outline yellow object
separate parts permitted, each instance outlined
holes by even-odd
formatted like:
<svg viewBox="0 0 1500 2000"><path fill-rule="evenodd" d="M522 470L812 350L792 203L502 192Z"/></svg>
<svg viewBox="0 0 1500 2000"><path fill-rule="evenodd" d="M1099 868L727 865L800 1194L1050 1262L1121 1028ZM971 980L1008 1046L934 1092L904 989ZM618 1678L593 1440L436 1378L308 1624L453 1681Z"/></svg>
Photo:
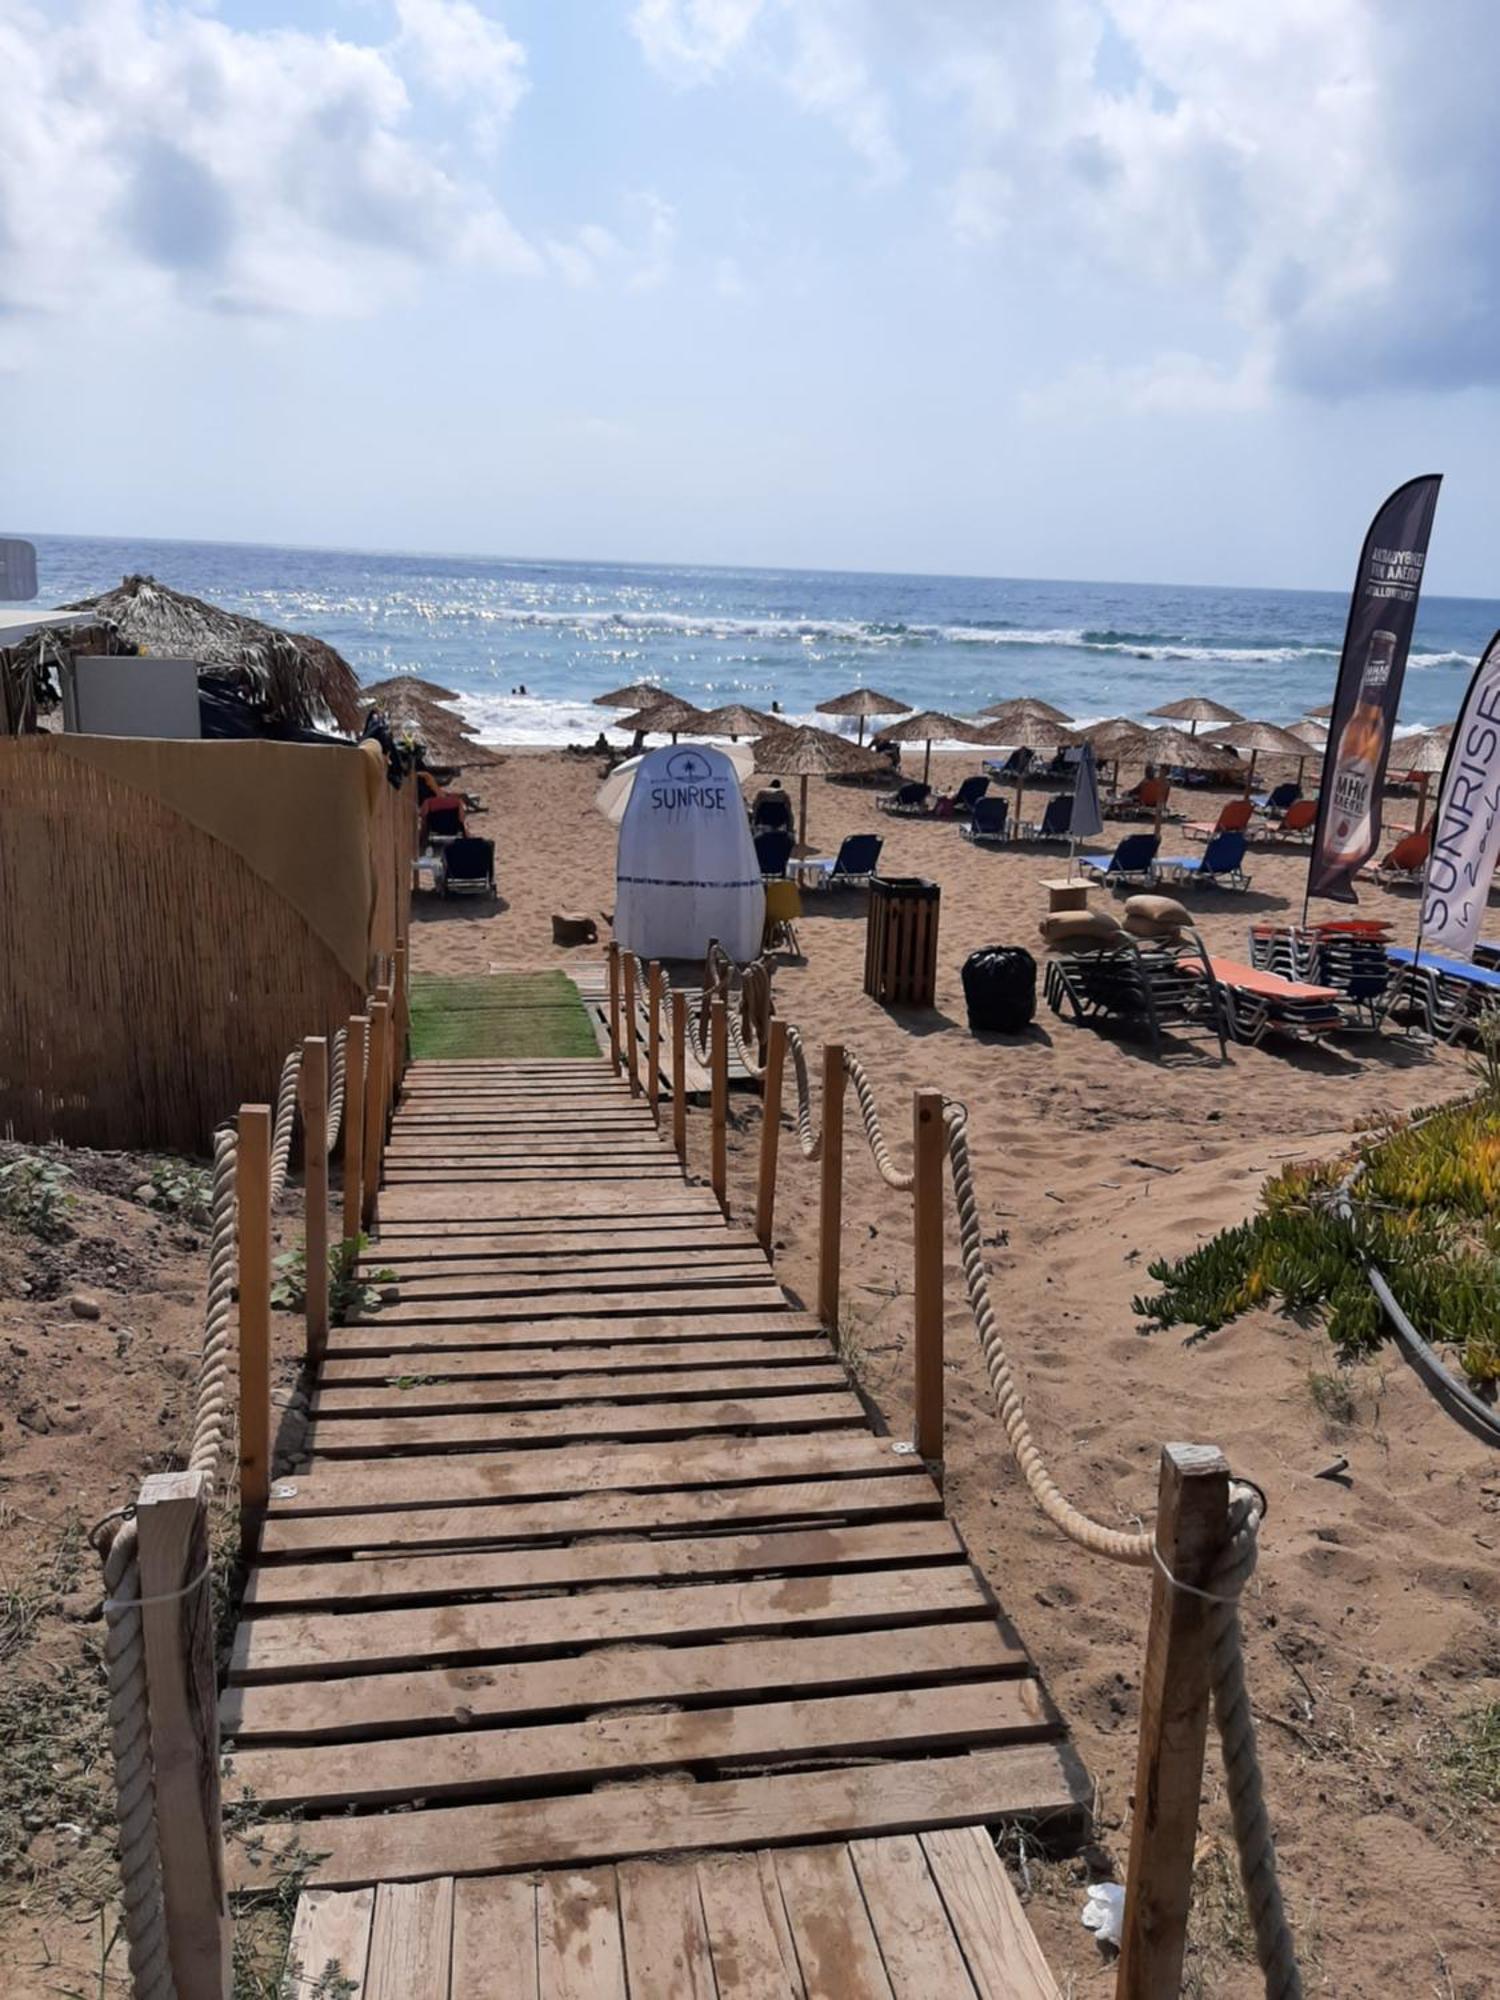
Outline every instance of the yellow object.
<svg viewBox="0 0 1500 2000"><path fill-rule="evenodd" d="M765 883L765 913L762 948L768 950L778 943L784 943L795 953L800 953L794 926L801 919L802 909L799 885L790 880L773 880Z"/></svg>

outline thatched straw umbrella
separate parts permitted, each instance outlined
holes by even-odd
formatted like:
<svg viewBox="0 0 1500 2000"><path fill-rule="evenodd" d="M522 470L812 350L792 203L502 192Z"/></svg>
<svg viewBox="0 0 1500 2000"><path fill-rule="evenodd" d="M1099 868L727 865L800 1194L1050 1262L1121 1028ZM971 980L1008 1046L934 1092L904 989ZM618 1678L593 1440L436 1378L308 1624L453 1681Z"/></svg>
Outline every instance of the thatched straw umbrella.
<svg viewBox="0 0 1500 2000"><path fill-rule="evenodd" d="M365 684L362 691L364 696L380 702L404 692L409 692L432 702L454 702L461 698L458 693L413 674L398 673L378 682Z"/></svg>
<svg viewBox="0 0 1500 2000"><path fill-rule="evenodd" d="M1424 732L1397 739L1391 745L1390 760L1402 777L1417 777L1419 790L1415 831L1420 832L1424 824L1430 777L1445 770L1449 746L1437 732Z"/></svg>
<svg viewBox="0 0 1500 2000"><path fill-rule="evenodd" d="M1329 721L1333 716L1335 703L1328 703L1316 708L1308 709L1305 713L1307 719L1314 720Z"/></svg>
<svg viewBox="0 0 1500 2000"><path fill-rule="evenodd" d="M1031 752L1050 751L1078 742L1077 734L1055 721L1039 715L1021 716L990 720L982 726L970 724L967 732L971 741L1014 750L1023 749ZM1014 815L1016 825L1020 825L1027 768L1017 770Z"/></svg>
<svg viewBox="0 0 1500 2000"><path fill-rule="evenodd" d="M1167 703L1149 712L1153 717L1159 717L1172 722L1185 722L1190 725L1189 734L1196 735L1199 724L1230 725L1244 722L1245 718L1238 712L1207 697L1191 696Z"/></svg>
<svg viewBox="0 0 1500 2000"><path fill-rule="evenodd" d="M664 697L613 725L623 730L629 730L639 739L650 733L667 734L675 744L679 733L686 731L696 735L705 733L706 717L703 711L691 704L676 697Z"/></svg>
<svg viewBox="0 0 1500 2000"><path fill-rule="evenodd" d="M870 689L856 688L818 704L816 712L840 716L856 716L859 720L857 743L863 745L866 718L908 714L912 708L910 703Z"/></svg>
<svg viewBox="0 0 1500 2000"><path fill-rule="evenodd" d="M1149 734L1145 726L1129 718L1117 717L1103 720L1077 732L1080 739L1091 744L1100 763L1110 762L1113 767L1111 783L1117 787L1120 765L1124 758L1132 755L1137 744Z"/></svg>
<svg viewBox="0 0 1500 2000"><path fill-rule="evenodd" d="M979 713L986 717L1006 721L1040 720L1065 725L1071 724L1072 718L1065 712L1051 704L1034 697L1019 697L995 702L982 709Z"/></svg>
<svg viewBox="0 0 1500 2000"><path fill-rule="evenodd" d="M667 692L656 684L644 682L636 682L593 698L593 705L632 710L641 709L668 698Z"/></svg>
<svg viewBox="0 0 1500 2000"><path fill-rule="evenodd" d="M739 703L732 703L704 713L701 726L704 733L719 736L727 735L735 742L742 736L755 737L784 726L777 717Z"/></svg>
<svg viewBox="0 0 1500 2000"><path fill-rule="evenodd" d="M370 705L384 716L395 734L420 741L434 766L460 768L499 764L502 760L497 753L477 741L472 727L449 708L399 685Z"/></svg>
<svg viewBox="0 0 1500 2000"><path fill-rule="evenodd" d="M1264 721L1244 721L1232 727L1214 731L1214 740L1250 755L1245 777L1244 795L1248 797L1254 778L1258 757L1262 754L1295 758L1301 758L1305 753L1300 739L1279 726Z"/></svg>
<svg viewBox="0 0 1500 2000"><path fill-rule="evenodd" d="M900 743L923 742L925 746L923 782L927 782L930 772L931 745L934 740L969 740L972 726L960 718L938 711L922 711L908 716L884 731L884 740Z"/></svg>
<svg viewBox="0 0 1500 2000"><path fill-rule="evenodd" d="M1132 761L1137 758L1158 770L1163 766L1213 771L1222 768L1225 762L1223 752L1203 738L1173 727L1164 727L1145 732L1129 751ZM1164 797L1157 802L1155 830L1160 832L1165 805Z"/></svg>
<svg viewBox="0 0 1500 2000"><path fill-rule="evenodd" d="M813 776L872 774L882 772L884 765L873 753L836 734L807 725L770 732L755 743L755 771L801 778L798 824L801 836L798 852L808 853L808 779Z"/></svg>
<svg viewBox="0 0 1500 2000"><path fill-rule="evenodd" d="M1306 718L1290 726L1287 731L1288 735L1296 739L1304 748L1298 759L1296 781L1300 792L1304 781L1305 766L1310 757L1316 755L1321 756L1326 749L1329 732L1325 724Z"/></svg>
<svg viewBox="0 0 1500 2000"><path fill-rule="evenodd" d="M149 575L128 575L116 589L62 608L89 612L107 634L106 653L138 652L158 657L190 660L237 687L271 723L294 728L315 728L330 718L342 729L354 733L361 725L360 687L353 669L336 650L317 638L286 632L161 585Z"/></svg>

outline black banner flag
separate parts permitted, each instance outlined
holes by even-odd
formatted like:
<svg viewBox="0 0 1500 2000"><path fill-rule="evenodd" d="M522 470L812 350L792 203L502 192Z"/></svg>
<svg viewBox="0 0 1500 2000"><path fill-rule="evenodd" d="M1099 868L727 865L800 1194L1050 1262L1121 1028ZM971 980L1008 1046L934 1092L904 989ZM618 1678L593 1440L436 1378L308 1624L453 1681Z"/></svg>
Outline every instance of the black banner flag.
<svg viewBox="0 0 1500 2000"><path fill-rule="evenodd" d="M1379 844L1384 777L1401 694L1441 475L1427 475L1405 483L1386 500L1372 523L1364 543L1348 617L1319 796L1307 893L1345 902L1357 902L1351 880Z"/></svg>

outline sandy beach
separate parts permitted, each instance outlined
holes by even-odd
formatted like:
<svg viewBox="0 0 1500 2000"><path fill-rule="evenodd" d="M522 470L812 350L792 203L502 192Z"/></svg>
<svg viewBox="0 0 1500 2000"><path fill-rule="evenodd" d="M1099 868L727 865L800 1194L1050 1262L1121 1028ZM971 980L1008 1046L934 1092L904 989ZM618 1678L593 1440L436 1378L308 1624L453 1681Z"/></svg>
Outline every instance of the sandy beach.
<svg viewBox="0 0 1500 2000"><path fill-rule="evenodd" d="M1480 1996L1492 1989L1494 1823L1462 1807L1444 1770L1446 1731L1495 1689L1500 1666L1500 1491L1491 1457L1440 1414L1392 1350L1342 1372L1323 1333L1262 1312L1202 1342L1143 1331L1131 1297L1152 1288L1146 1267L1247 1216L1263 1179L1290 1160L1326 1153L1384 1118L1456 1093L1467 1081L1462 1052L1424 1050L1394 1033L1314 1048L1270 1040L1258 1050L1178 1042L1157 1062L1147 1047L1040 1013L1030 1035L976 1040L967 1030L958 967L978 945L1017 942L1044 956L1036 928L1057 850L974 848L951 824L890 819L863 789L813 781L811 846L831 854L843 834L869 829L884 836L883 869L936 879L943 890L936 1011L890 1014L863 996L864 897L805 898L801 963L783 959L774 979L778 1010L814 1043L839 1037L866 1062L899 1156L908 1145L911 1091L935 1086L968 1104L996 1304L1039 1440L1064 1490L1103 1520L1133 1526L1153 1509L1158 1447L1166 1438L1216 1442L1271 1498L1262 1562L1245 1614L1252 1684L1285 1883L1311 1990L1383 2000L1394 1993ZM1034 1655L1098 1785L1100 1845L1124 1869L1147 1595L1142 1579L1064 1544L1027 1497L1006 1450L960 1286L950 1227L947 1495L958 1525ZM588 911L608 940L616 831L592 810L596 761L544 752L466 778L489 807L473 828L496 840L500 897L494 906L417 899L414 968L457 972L576 962L595 953L551 944L554 910ZM861 1382L898 1436L910 1427L911 1254L906 1200L882 1184L849 1125L842 1337ZM1194 1914L1190 1993L1238 1998L1260 1990L1239 1900L1218 1771L1211 1766ZM1032 1918L1051 1960L1085 1993L1108 1993L1112 1979L1078 1920L1086 1860L1050 1867L1028 1860ZM1255 851L1249 893L1196 891L1203 935L1214 952L1245 958L1249 921L1299 910L1306 853ZM776 1239L778 1275L804 1301L813 1295L816 1174L785 1146ZM753 1199L759 1109L747 1092L732 1103L731 1199L742 1214ZM1412 932L1414 898L1367 889L1360 907ZM690 1121L695 1166L706 1168L706 1119ZM973 761L934 758L934 775L952 783ZM1343 1456L1339 1479L1316 1476Z"/></svg>

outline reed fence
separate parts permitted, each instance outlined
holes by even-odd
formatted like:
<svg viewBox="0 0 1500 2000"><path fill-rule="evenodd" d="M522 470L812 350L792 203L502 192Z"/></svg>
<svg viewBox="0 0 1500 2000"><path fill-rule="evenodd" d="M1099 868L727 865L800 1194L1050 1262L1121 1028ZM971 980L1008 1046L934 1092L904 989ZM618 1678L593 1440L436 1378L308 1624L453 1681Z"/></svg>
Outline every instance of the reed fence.
<svg viewBox="0 0 1500 2000"><path fill-rule="evenodd" d="M837 1042L821 1049L820 1122L815 1122L808 1051L798 1030L773 1013L769 962L737 966L714 945L707 954L696 1015L658 962L644 968L649 1003L643 1022L634 1000L642 971L632 956L610 945L608 1043L612 1069L645 1096L661 1125L662 1006L670 1008L672 1140L681 1161L687 1162L685 1056L709 1064L709 1183L727 1215L728 1056L731 1045L760 1091L761 1115L754 1207L756 1237L774 1262L774 1224L782 1150L784 1084L789 1056L795 1087L790 1121L795 1153L818 1170L817 1313L836 1340L840 1322L846 1103L851 1084L864 1137L882 1181L911 1198L914 1448L942 1484L946 1310L943 1275L950 1184L967 1306L1009 1445L1034 1499L1055 1528L1092 1553L1151 1572L1133 1817L1116 2000L1164 2000L1181 1989L1210 1708L1216 1721L1243 1886L1268 2000L1300 2000L1303 1985L1282 1901L1245 1676L1238 1603L1255 1567L1265 1495L1234 1475L1218 1447L1168 1442L1161 1450L1155 1525L1133 1534L1105 1525L1071 1502L1056 1482L1032 1433L990 1295L965 1108L939 1091L912 1093L910 1167L901 1167L892 1152L871 1080L857 1056Z"/></svg>

